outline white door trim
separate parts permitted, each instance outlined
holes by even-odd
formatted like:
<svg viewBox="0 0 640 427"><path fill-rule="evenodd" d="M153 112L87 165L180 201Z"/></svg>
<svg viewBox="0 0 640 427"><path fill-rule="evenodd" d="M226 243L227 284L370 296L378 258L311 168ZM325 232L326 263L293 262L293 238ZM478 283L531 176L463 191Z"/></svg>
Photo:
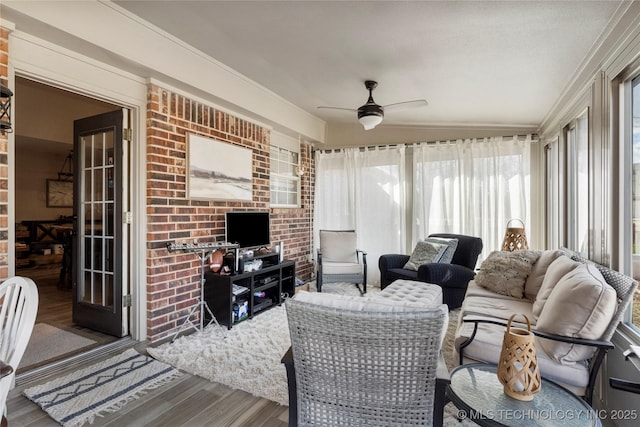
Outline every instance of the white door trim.
<svg viewBox="0 0 640 427"><path fill-rule="evenodd" d="M130 332L133 339L144 341L147 335L146 296L146 131L145 123L147 87L145 79L79 54L75 52L14 29L9 35L9 86L15 88L15 75L26 77L53 86L122 106L130 109L132 113L133 134L131 156L132 171L129 178L130 182L133 220L131 227L130 258L129 268L132 299ZM9 224L15 224L15 211L13 207L15 200L15 153L10 148L9 157L9 179L10 197ZM10 276L16 273L10 270L15 263L15 245L10 234L9 239L9 260ZM10 133L10 147L15 147L14 135Z"/></svg>

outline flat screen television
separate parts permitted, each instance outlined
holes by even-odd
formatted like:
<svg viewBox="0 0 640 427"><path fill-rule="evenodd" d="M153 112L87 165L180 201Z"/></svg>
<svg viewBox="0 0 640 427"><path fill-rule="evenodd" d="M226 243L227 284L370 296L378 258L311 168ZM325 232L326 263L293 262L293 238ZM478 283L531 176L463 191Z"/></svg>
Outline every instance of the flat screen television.
<svg viewBox="0 0 640 427"><path fill-rule="evenodd" d="M270 218L268 212L227 212L225 225L226 229L225 238L227 242L239 245L240 248L250 248L270 245Z"/></svg>

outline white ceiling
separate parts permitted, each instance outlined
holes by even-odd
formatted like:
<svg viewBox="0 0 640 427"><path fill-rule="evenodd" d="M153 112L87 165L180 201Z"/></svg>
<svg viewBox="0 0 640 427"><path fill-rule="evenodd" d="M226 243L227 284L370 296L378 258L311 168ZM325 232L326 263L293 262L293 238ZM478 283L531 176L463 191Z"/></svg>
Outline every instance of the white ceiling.
<svg viewBox="0 0 640 427"><path fill-rule="evenodd" d="M373 99L381 105L416 99L427 99L429 106L414 110L387 114L384 124L465 126L478 125L507 126L538 126L560 96L619 6L621 1L158 1L124 1L115 3L191 45L296 105L329 122L356 122L355 113L318 110L321 105L356 108L365 103L367 96L363 80L372 79L380 82Z"/></svg>

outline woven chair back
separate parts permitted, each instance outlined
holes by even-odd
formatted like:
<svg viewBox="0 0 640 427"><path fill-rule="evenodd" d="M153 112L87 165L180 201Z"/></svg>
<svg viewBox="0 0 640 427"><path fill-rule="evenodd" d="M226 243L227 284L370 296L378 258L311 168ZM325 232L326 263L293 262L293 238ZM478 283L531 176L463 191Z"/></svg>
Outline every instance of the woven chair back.
<svg viewBox="0 0 640 427"><path fill-rule="evenodd" d="M432 424L437 363L442 333L447 313L443 307L417 312L383 313L329 308L292 299L286 303L296 375L298 418L298 426L420 426Z"/></svg>

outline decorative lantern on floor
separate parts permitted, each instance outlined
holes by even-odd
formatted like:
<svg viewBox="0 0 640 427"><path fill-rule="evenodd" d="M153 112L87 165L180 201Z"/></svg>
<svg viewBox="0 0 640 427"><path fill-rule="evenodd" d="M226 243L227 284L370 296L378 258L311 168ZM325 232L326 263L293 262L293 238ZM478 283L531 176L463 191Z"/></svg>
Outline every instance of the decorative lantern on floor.
<svg viewBox="0 0 640 427"><path fill-rule="evenodd" d="M506 330L504 336L502 349L497 370L498 379L503 385L505 394L515 399L525 401L529 401L533 399L535 393L539 392L541 385L541 380L534 343L534 336L532 332L529 319L523 315L527 324L527 330L520 328L511 328L512 321L516 315L512 315L508 321Z"/></svg>
<svg viewBox="0 0 640 427"><path fill-rule="evenodd" d="M529 248L525 232L524 223L521 219L510 219L507 224L506 231L502 246L502 251L507 251L511 252L515 250L525 250ZM523 225L520 227L514 227L510 225L514 221L518 221Z"/></svg>

